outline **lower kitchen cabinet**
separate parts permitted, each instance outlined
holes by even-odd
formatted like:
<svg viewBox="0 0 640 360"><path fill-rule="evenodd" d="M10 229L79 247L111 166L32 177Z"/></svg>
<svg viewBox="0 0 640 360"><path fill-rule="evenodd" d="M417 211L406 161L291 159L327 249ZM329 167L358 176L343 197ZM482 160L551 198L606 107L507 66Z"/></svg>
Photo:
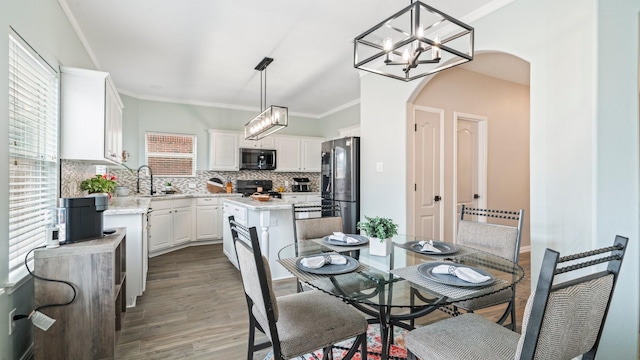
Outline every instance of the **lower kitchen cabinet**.
<svg viewBox="0 0 640 360"><path fill-rule="evenodd" d="M196 198L196 240L207 240L222 239L222 215L221 206L219 205L218 198Z"/></svg>
<svg viewBox="0 0 640 360"><path fill-rule="evenodd" d="M195 220L192 208L192 199L176 199L174 200L153 200L151 206L153 210L150 217L149 246L149 252L152 253L186 243L193 239L193 233L192 231Z"/></svg>
<svg viewBox="0 0 640 360"><path fill-rule="evenodd" d="M105 214L104 219L104 228L126 227L127 237L127 246L126 259L127 271L126 294L126 303L127 307L132 307L136 306L137 297L142 295L146 287L146 281L148 270L148 226L146 213L135 213L131 214Z"/></svg>

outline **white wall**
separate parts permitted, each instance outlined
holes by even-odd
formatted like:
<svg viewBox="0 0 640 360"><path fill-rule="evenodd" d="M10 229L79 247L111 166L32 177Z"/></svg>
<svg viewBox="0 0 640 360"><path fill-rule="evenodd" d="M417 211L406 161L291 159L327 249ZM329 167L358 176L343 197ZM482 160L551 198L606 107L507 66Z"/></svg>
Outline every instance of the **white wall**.
<svg viewBox="0 0 640 360"><path fill-rule="evenodd" d="M128 96L121 95L124 103L123 116L123 148L130 152L131 158L127 165L133 169L145 163L145 132L149 131L193 134L197 135L197 170L207 170L208 162L208 129L216 129L240 131L244 131L244 124L256 116L258 112L165 102L136 99ZM288 128L280 130L277 135L323 136L323 131L320 130L318 119L308 118L290 115Z"/></svg>
<svg viewBox="0 0 640 360"><path fill-rule="evenodd" d="M559 2L551 0L518 0L472 24L476 31L476 51L500 51L518 56L531 63L531 228L533 285L538 274L544 248L551 247L565 254L611 244L617 233L631 239L601 344L599 358L632 359L638 355L638 199L639 173L638 150L638 17L640 3L636 0L617 0L615 6L604 0L568 0ZM361 115L362 135L368 139L363 144L362 178L363 188L362 214L383 215L403 220L406 206L405 190L397 186L406 182L406 104L418 83L404 83L374 75L367 75L361 79ZM375 171L375 161L384 161L385 168L383 174Z"/></svg>

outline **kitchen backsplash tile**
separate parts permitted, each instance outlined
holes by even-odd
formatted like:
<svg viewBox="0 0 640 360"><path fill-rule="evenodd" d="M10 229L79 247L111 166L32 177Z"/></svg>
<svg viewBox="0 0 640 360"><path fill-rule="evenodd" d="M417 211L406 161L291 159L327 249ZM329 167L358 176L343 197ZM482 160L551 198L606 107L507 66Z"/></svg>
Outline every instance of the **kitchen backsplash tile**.
<svg viewBox="0 0 640 360"><path fill-rule="evenodd" d="M282 186L286 192L290 192L294 177L309 177L311 190L315 192L320 191L320 173L260 171L253 171L243 170L230 172L214 171L196 171L196 177L160 177L154 176L154 190L161 192L168 181L172 184L172 189L178 193L191 195L208 194L206 183L210 178L219 178L224 183L231 181L233 185L233 192L236 192L236 180L272 180L274 191ZM84 180L95 175L95 166L77 161L62 160L62 181L61 188L62 197L75 197L84 195L79 184ZM132 195L136 190L137 170L129 170L119 166L117 167L108 167L108 172L117 177L118 186L125 186L129 188ZM149 195L150 187L149 178L145 169L141 171L140 182L140 193ZM189 184L196 184L194 189L189 188ZM288 181L288 187L284 184Z"/></svg>

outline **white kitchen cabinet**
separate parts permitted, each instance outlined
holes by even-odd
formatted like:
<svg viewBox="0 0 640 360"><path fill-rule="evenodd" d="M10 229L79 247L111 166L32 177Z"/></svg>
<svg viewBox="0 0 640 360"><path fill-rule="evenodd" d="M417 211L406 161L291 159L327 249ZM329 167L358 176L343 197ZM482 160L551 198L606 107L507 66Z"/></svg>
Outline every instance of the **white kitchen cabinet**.
<svg viewBox="0 0 640 360"><path fill-rule="evenodd" d="M127 240L126 247L126 307L135 307L137 297L142 295L146 288L146 281L148 270L147 217L147 213L136 213L132 214L105 214L104 219L104 228L126 227L126 236Z"/></svg>
<svg viewBox="0 0 640 360"><path fill-rule="evenodd" d="M321 143L325 140L321 138L303 137L293 136L275 136L275 144L277 152L277 162L276 171L287 172L321 172Z"/></svg>
<svg viewBox="0 0 640 360"><path fill-rule="evenodd" d="M240 133L240 148L248 148L271 149L275 149L275 142L273 136L269 136L259 140L250 140L244 139L244 134Z"/></svg>
<svg viewBox="0 0 640 360"><path fill-rule="evenodd" d="M301 167L302 171L309 172L321 172L321 145L324 139L312 138L301 138L302 160Z"/></svg>
<svg viewBox="0 0 640 360"><path fill-rule="evenodd" d="M151 206L154 209L150 217L150 227L149 252L152 253L171 248L175 246L187 243L193 239L193 231L194 220L191 199L177 199L173 200L153 200Z"/></svg>
<svg viewBox="0 0 640 360"><path fill-rule="evenodd" d="M234 266L238 268L237 258L233 241L230 231L229 217L234 215L234 219L239 223L246 226L247 222L248 212L246 208L238 205L225 202L222 206L223 210L223 252Z"/></svg>
<svg viewBox="0 0 640 360"><path fill-rule="evenodd" d="M288 136L275 136L275 142L277 158L275 171L288 172L297 172L301 171L301 155L300 140L298 137Z"/></svg>
<svg viewBox="0 0 640 360"><path fill-rule="evenodd" d="M228 171L239 171L239 141L240 137L239 132L218 130L209 130L209 170Z"/></svg>
<svg viewBox="0 0 640 360"><path fill-rule="evenodd" d="M321 195L314 194L310 195L303 195L303 193L297 194L282 194L282 200L287 203L292 204L318 205L322 205L322 200ZM316 212L310 212L300 213L297 218L302 218L321 217L322 215L321 211Z"/></svg>
<svg viewBox="0 0 640 360"><path fill-rule="evenodd" d="M61 140L60 145L62 159L86 161L103 164L120 164L122 151L122 103L108 73L99 71L61 67Z"/></svg>
<svg viewBox="0 0 640 360"><path fill-rule="evenodd" d="M196 198L196 240L203 240L222 239L222 213L218 202L218 198Z"/></svg>

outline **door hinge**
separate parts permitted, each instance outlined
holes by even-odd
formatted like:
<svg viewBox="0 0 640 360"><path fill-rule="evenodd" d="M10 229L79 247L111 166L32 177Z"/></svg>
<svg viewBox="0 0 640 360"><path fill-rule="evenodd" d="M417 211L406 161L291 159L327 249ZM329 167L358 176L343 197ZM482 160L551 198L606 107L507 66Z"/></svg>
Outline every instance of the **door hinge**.
<svg viewBox="0 0 640 360"><path fill-rule="evenodd" d="M414 131L417 132L417 124L414 124Z"/></svg>
<svg viewBox="0 0 640 360"><path fill-rule="evenodd" d="M414 191L417 191L417 184L414 183Z"/></svg>

